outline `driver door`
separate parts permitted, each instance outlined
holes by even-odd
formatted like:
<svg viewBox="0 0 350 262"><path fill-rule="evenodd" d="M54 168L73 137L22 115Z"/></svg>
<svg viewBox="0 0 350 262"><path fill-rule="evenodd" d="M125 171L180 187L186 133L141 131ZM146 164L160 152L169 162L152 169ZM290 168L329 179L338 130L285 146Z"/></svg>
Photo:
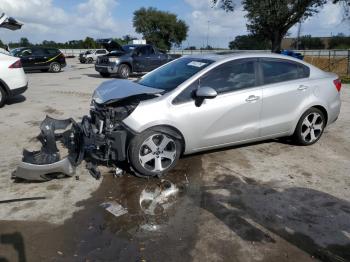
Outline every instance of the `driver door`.
<svg viewBox="0 0 350 262"><path fill-rule="evenodd" d="M177 97L172 101L175 106L174 115L186 115L186 119L181 129L189 139L186 142L188 148L192 148L190 152L194 152L255 139L259 137L260 127L260 115L262 104L262 88L258 86L257 69L257 59L240 59L227 62L214 68L188 87ZM218 94L216 98L212 99L205 99L200 106L196 105L193 95L196 89L205 86L213 88Z"/></svg>

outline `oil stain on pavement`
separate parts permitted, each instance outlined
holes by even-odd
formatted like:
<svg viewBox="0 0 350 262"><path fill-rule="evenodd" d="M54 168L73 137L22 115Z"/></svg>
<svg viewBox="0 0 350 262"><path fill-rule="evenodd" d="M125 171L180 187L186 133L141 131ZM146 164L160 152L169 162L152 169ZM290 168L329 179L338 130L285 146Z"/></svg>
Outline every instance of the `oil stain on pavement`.
<svg viewBox="0 0 350 262"><path fill-rule="evenodd" d="M185 159L167 176L167 180L153 179L141 179L128 175L116 179L110 174L105 174L98 190L93 193L91 198L78 203L83 209L77 212L62 225L58 226L42 222L0 221L1 235L18 234L22 240L20 247L21 252L16 252L5 245L0 245L0 254L5 254L8 261L16 261L19 255L28 259L23 261L179 261L180 256L182 261L190 261L190 251L194 244L196 232L196 223L200 208L199 173L201 166L200 156ZM108 210L106 203L116 203L119 208L123 208L123 213L117 213L121 209Z"/></svg>

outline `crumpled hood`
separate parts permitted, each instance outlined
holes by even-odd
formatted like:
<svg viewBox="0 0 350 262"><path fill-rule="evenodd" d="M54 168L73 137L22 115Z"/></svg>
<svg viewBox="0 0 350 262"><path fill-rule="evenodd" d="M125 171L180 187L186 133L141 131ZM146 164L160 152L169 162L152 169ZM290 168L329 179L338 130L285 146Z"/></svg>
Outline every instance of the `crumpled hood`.
<svg viewBox="0 0 350 262"><path fill-rule="evenodd" d="M141 85L135 82L128 80L124 80L118 79L120 80L114 80L106 81L96 88L93 95L93 99L96 103L101 104L113 102L132 96L144 94L159 94L165 91L164 90L158 89L153 88Z"/></svg>

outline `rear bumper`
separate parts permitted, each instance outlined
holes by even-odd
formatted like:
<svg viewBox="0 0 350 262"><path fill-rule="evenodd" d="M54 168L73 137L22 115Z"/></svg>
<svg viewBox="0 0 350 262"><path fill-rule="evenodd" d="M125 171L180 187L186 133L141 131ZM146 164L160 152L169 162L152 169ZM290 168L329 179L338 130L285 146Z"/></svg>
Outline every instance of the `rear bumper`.
<svg viewBox="0 0 350 262"><path fill-rule="evenodd" d="M15 96L16 96L25 92L28 88L28 83L24 86L19 88L13 89L9 89L9 95L10 97Z"/></svg>

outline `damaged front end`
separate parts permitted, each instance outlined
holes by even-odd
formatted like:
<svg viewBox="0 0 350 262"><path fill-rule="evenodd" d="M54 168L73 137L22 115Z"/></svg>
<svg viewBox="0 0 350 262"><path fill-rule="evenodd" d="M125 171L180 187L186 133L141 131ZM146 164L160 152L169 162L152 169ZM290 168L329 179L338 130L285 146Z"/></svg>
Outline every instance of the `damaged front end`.
<svg viewBox="0 0 350 262"><path fill-rule="evenodd" d="M22 161L13 175L14 178L36 181L44 181L52 179L55 174L64 174L68 176L74 175L76 167L84 160L88 163L86 166L92 176L99 180L101 175L97 168L98 164L114 167L128 158L126 156L127 142L136 134L123 124L122 120L129 116L135 109L141 101L153 98L157 96L153 90L149 93L144 91L137 93L134 88L129 96L118 96L114 94L115 88L110 89L113 82L108 81L103 84L95 91L90 110L90 115L83 117L81 123L75 122L72 118L63 120L54 119L47 116L40 126L41 134L37 137L41 144L41 149L38 151L32 151L24 150ZM67 156L62 158L59 149L60 146L67 150ZM132 82L131 86L136 85Z"/></svg>

